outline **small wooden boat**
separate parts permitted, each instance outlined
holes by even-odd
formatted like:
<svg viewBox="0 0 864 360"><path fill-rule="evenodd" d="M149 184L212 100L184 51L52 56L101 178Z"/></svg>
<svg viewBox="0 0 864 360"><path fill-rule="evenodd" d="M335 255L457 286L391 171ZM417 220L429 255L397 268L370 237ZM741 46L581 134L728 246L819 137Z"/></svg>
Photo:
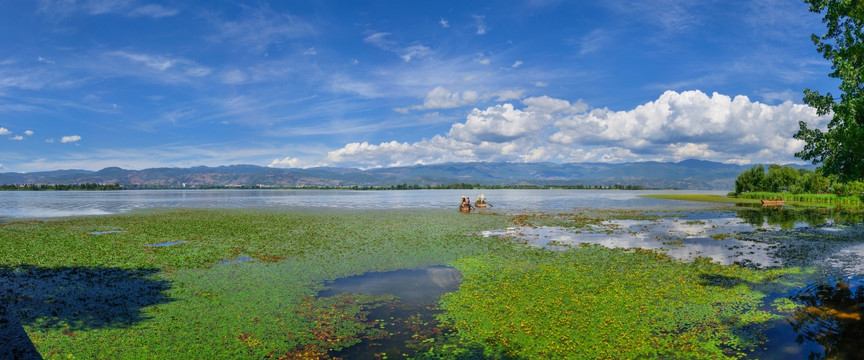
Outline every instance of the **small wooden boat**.
<svg viewBox="0 0 864 360"><path fill-rule="evenodd" d="M487 203L483 202L481 202L478 200L479 201L475 202L474 206L478 208L485 208L487 207Z"/></svg>
<svg viewBox="0 0 864 360"><path fill-rule="evenodd" d="M763 207L774 206L774 207L783 206L784 204L783 200L775 200L777 199L771 200L767 200L763 199L762 201L761 199L761 204Z"/></svg>
<svg viewBox="0 0 864 360"><path fill-rule="evenodd" d="M467 213L471 211L471 207L470 204L460 204L459 209L460 212Z"/></svg>

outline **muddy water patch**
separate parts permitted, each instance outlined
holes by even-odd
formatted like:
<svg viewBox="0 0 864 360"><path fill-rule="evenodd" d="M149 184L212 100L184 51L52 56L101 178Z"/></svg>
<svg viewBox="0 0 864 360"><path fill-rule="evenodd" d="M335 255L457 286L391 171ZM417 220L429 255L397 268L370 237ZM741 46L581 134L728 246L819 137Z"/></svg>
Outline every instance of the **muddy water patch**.
<svg viewBox="0 0 864 360"><path fill-rule="evenodd" d="M351 359L372 358L401 359L411 356L429 347L442 332L434 316L440 312L436 305L442 294L457 290L463 277L455 268L443 266L434 266L422 269L367 273L362 275L343 278L325 284L326 290L319 292L319 297L331 297L344 294L363 294L381 296L390 299L369 310L367 317L376 330L358 344L333 354L333 357Z"/></svg>

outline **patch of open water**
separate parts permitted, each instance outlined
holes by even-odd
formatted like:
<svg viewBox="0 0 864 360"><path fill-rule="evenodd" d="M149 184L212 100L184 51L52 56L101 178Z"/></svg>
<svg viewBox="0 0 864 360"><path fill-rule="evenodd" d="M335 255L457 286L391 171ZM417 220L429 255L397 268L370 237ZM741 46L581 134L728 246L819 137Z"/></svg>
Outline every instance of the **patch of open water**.
<svg viewBox="0 0 864 360"><path fill-rule="evenodd" d="M333 355L338 358L353 359L374 359L378 358L401 359L414 354L409 345L418 343L440 332L435 315L440 312L435 305L443 294L457 290L463 276L455 268L443 266L434 266L421 269L366 273L362 275L338 279L324 285L329 289L320 292L318 296L327 297L347 293L353 293L373 295L393 295L397 299L389 304L374 309L369 312L368 318L378 322L386 332L386 336L374 339L366 339Z"/></svg>

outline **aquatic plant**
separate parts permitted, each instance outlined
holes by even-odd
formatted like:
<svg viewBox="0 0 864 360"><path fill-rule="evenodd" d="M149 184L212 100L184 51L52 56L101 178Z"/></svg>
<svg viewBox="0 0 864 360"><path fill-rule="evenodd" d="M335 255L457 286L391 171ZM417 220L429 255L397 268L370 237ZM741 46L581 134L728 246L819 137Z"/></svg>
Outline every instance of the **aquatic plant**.
<svg viewBox="0 0 864 360"><path fill-rule="evenodd" d="M416 268L451 263L459 258L513 245L498 239L471 235L476 231L506 227L506 217L494 215L469 215L446 211L330 211L186 210L182 209L95 217L81 217L35 222L13 222L0 225L0 266L12 269L35 264L49 272L56 268L98 266L136 273L141 269L152 269L149 276L163 286L153 295L165 300L134 307L134 321L96 326L86 323L72 324L50 312L35 313L23 307L17 313L28 317L22 326L43 358L266 358L320 356L348 347L373 333L373 320L364 317L386 299L355 294L326 299L315 296L327 280L369 272ZM108 294L98 303L108 307L106 314L125 310L131 304L120 294ZM111 276L94 276L88 281L110 288ZM222 264L223 260L236 259L242 255L251 256L251 261ZM11 287L27 286L13 277L8 281ZM91 231L123 230L96 236ZM178 243L172 246L148 247L164 243ZM84 298L92 296L86 288L82 288Z"/></svg>
<svg viewBox="0 0 864 360"><path fill-rule="evenodd" d="M732 266L721 266L702 259L688 264L674 261L664 255L648 251L629 252L594 246L584 246L564 252L525 249L508 254L497 253L462 259L456 264L465 277L460 290L444 296L440 307L445 310L440 316L442 322L456 329L459 343L485 348L484 356L522 358L739 358L757 341L752 329L775 316L758 309L763 294L753 288L759 284L780 275L783 271L755 271ZM440 354L446 351L443 345L433 350ZM449 349L464 349L452 344Z"/></svg>

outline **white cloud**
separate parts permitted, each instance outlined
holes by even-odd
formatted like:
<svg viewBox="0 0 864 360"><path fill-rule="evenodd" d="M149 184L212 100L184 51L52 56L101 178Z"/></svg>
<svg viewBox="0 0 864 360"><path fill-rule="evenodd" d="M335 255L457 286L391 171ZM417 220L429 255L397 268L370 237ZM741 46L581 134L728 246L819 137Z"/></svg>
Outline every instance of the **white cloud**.
<svg viewBox="0 0 864 360"><path fill-rule="evenodd" d="M155 56L143 54L138 54L121 51L112 51L107 54L125 58L134 62L143 64L148 67L162 71L166 70L178 63L178 60L162 56Z"/></svg>
<svg viewBox="0 0 864 360"><path fill-rule="evenodd" d="M521 102L529 107L525 108L528 111L552 114L567 113L580 113L586 111L589 106L580 100L573 104L566 100L556 99L543 95L545 96L526 98Z"/></svg>
<svg viewBox="0 0 864 360"><path fill-rule="evenodd" d="M24 135L31 136L35 133L34 132L30 130L26 130L24 133L26 134Z"/></svg>
<svg viewBox="0 0 864 360"><path fill-rule="evenodd" d="M413 59L426 57L432 53L431 49L426 46L418 44L408 45L401 45L394 41L387 38L392 34L385 32L378 32L367 36L363 41L383 50L395 53L405 62L409 62Z"/></svg>
<svg viewBox="0 0 864 360"><path fill-rule="evenodd" d="M11 131L3 127L0 127L0 135L7 135L11 134Z"/></svg>
<svg viewBox="0 0 864 360"><path fill-rule="evenodd" d="M63 136L61 139L61 143L73 143L81 140L81 137L78 135L73 135L69 136Z"/></svg>
<svg viewBox="0 0 864 360"><path fill-rule="evenodd" d="M303 52L303 55L312 56L317 55L317 52L315 48L309 48Z"/></svg>
<svg viewBox="0 0 864 360"><path fill-rule="evenodd" d="M481 53L477 53L474 59L475 62L484 65L489 65L490 63L490 59L488 59L485 55Z"/></svg>
<svg viewBox="0 0 864 360"><path fill-rule="evenodd" d="M440 18L439 24L440 24L442 28L449 28L450 26L447 20L442 17L443 18Z"/></svg>
<svg viewBox="0 0 864 360"><path fill-rule="evenodd" d="M477 92L469 90L467 90L461 93L452 93L443 87L439 86L428 92L422 105L417 105L406 108L397 108L396 111L402 113L406 113L410 110L443 109L454 108L469 105L474 103L480 98Z"/></svg>
<svg viewBox="0 0 864 360"><path fill-rule="evenodd" d="M10 138L12 140L19 141L23 140L23 136L19 135L17 135Z"/></svg>
<svg viewBox="0 0 864 360"><path fill-rule="evenodd" d="M745 96L731 97L715 93L711 97L699 91L676 92L667 91L656 100L626 111L614 111L607 109L590 109L581 99L575 102L544 96L532 97L521 100L525 108L519 109L508 103L471 111L462 122L453 123L447 133L412 143L392 141L376 145L365 142L350 143L339 149L330 151L320 164L368 167L422 164L459 161L542 161L575 162L678 161L691 158L735 163L795 162L794 153L802 148L803 143L792 138L799 121L804 121L812 127L824 128L829 118L817 116L813 107L787 102L773 106L751 101ZM456 102L462 97L441 89L439 98Z"/></svg>
<svg viewBox="0 0 864 360"><path fill-rule="evenodd" d="M538 81L533 84L537 87L547 87L548 85L548 83L540 81Z"/></svg>
<svg viewBox="0 0 864 360"><path fill-rule="evenodd" d="M299 158L286 157L283 159L275 159L266 167L277 168L301 168L305 165Z"/></svg>
<svg viewBox="0 0 864 360"><path fill-rule="evenodd" d="M222 81L227 84L240 84L246 82L248 78L245 73L240 70L234 69L226 72L222 75Z"/></svg>
<svg viewBox="0 0 864 360"><path fill-rule="evenodd" d="M447 136L461 141L472 142L484 141L489 142L500 142L511 141L524 136L535 134L548 123L551 118L549 114L545 114L515 109L511 103L490 107L485 110L473 109L467 117L465 123L459 123L453 124Z"/></svg>
<svg viewBox="0 0 864 360"><path fill-rule="evenodd" d="M179 10L176 9L166 8L160 5L154 4L148 4L141 6L137 7L128 12L128 16L136 17L141 16L145 17L158 18L173 16L179 13Z"/></svg>
<svg viewBox="0 0 864 360"><path fill-rule="evenodd" d="M40 0L39 12L58 18L65 18L77 12L94 15L116 14L127 17L148 17L156 19L175 15L181 12L177 9L168 8L155 4L150 4L140 5L139 1L127 0L85 0L81 1L59 0Z"/></svg>
<svg viewBox="0 0 864 360"><path fill-rule="evenodd" d="M317 33L316 29L309 23L300 18L287 13L280 13L273 10L267 5L256 7L241 5L242 10L236 21L227 21L215 20L221 31L220 35L212 39L217 42L227 40L246 48L250 48L259 53L267 53L269 47L273 44L277 44L286 41L310 36Z"/></svg>
<svg viewBox="0 0 864 360"><path fill-rule="evenodd" d="M427 56L432 53L431 49L429 47L422 45L411 45L401 50L400 58L406 62L410 62L413 58L421 58Z"/></svg>
<svg viewBox="0 0 864 360"><path fill-rule="evenodd" d="M611 36L605 31L601 29L597 29L582 37L580 43L580 55L585 55L596 51L605 46L612 41Z"/></svg>
<svg viewBox="0 0 864 360"><path fill-rule="evenodd" d="M212 69L188 59L169 55L138 53L121 50L102 52L102 61L86 65L94 71L108 75L119 76L139 77L149 81L159 81L170 83L186 82L209 75Z"/></svg>
<svg viewBox="0 0 864 360"><path fill-rule="evenodd" d="M523 64L523 62L518 60L514 62L511 66L511 68L517 68Z"/></svg>
<svg viewBox="0 0 864 360"><path fill-rule="evenodd" d="M513 100L517 100L523 97L524 90L502 90L488 95L492 97L495 97L495 101L499 102L503 102Z"/></svg>
<svg viewBox="0 0 864 360"><path fill-rule="evenodd" d="M479 15L472 16L474 17L476 29L476 34L478 35L482 35L486 34L487 30L487 27L485 23L485 16Z"/></svg>

